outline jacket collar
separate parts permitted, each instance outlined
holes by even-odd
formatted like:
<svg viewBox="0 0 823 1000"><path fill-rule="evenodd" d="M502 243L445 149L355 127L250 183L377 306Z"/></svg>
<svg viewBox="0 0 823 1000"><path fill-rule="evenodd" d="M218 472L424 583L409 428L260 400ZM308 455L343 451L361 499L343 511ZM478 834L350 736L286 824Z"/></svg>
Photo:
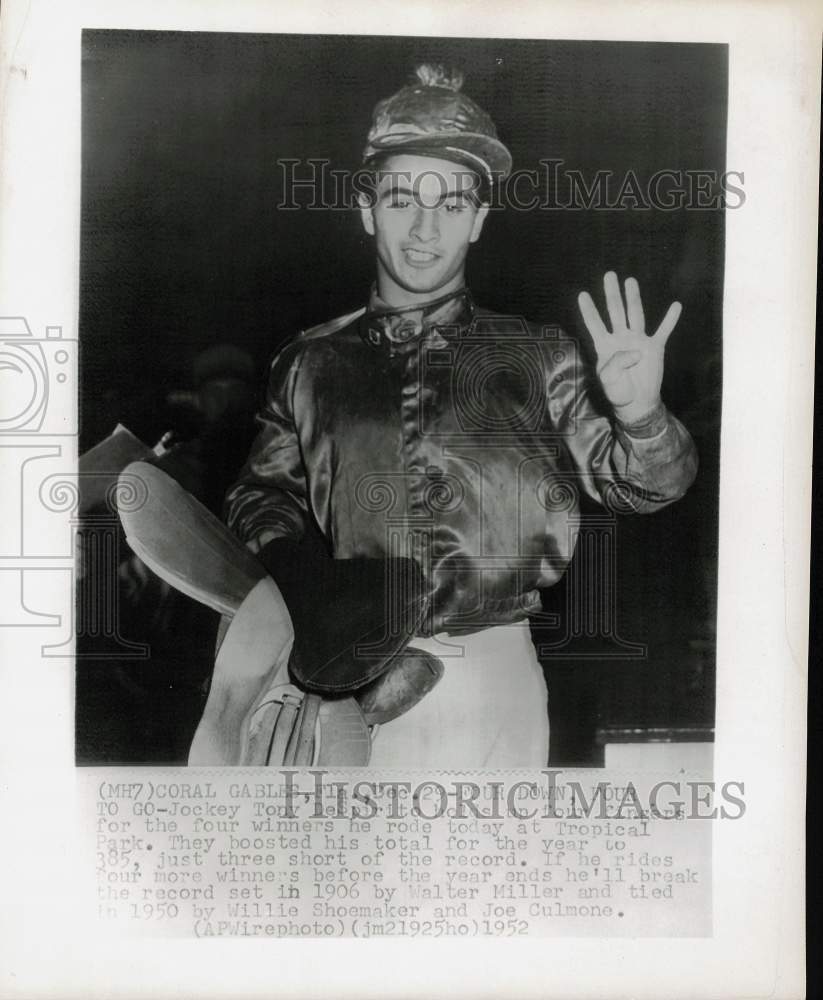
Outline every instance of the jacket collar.
<svg viewBox="0 0 823 1000"><path fill-rule="evenodd" d="M391 357L408 354L417 347L424 337L437 331L439 327L467 328L474 318L475 308L472 296L467 287L428 302L398 309L384 302L373 287L367 309L360 322L360 334L366 343Z"/></svg>

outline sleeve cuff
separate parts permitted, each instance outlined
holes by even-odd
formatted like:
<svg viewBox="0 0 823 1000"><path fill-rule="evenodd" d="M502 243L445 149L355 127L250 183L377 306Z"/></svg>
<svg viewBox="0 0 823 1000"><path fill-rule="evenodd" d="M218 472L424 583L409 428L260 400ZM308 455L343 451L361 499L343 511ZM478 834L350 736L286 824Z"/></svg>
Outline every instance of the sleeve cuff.
<svg viewBox="0 0 823 1000"><path fill-rule="evenodd" d="M636 439L649 439L660 436L667 429L669 421L669 414L664 404L660 401L643 417L628 423L624 422L617 418L621 429L628 437Z"/></svg>

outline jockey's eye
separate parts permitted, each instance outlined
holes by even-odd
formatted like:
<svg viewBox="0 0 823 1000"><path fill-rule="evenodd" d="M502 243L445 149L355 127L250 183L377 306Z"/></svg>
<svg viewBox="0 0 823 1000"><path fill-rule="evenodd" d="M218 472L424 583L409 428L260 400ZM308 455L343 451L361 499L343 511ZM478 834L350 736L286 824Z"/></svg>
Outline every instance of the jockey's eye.
<svg viewBox="0 0 823 1000"><path fill-rule="evenodd" d="M465 211L468 206L464 199L451 199L445 203L444 206L447 214L458 214Z"/></svg>

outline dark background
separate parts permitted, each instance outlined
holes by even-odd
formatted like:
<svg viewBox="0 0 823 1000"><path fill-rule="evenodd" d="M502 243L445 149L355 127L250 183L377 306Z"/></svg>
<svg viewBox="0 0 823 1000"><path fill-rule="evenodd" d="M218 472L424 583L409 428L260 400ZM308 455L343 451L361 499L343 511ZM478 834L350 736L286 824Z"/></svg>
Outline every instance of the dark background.
<svg viewBox="0 0 823 1000"><path fill-rule="evenodd" d="M281 210L283 172L277 158L328 159L334 169L356 169L375 101L399 89L419 61L459 65L466 75L465 91L492 115L519 168L537 168L540 158L558 159L591 179L600 168L647 178L659 169L724 171L728 50L718 45L100 31L85 31L83 41L81 288L81 452L108 434L119 420L152 445L174 420L167 394L190 386L192 359L211 344L232 343L250 353L263 381L267 359L295 331L361 306L373 279L372 247L353 211ZM714 669L723 253L723 213L719 210L515 210L493 211L469 258L468 281L482 306L560 325L586 341L574 300L583 287L600 296L602 275L609 267L640 281L648 324L652 330L673 298L683 302L683 316L668 346L664 399L693 433L702 459L698 479L685 499L655 515L620 519L617 528L616 622L621 640L646 646L646 655L632 658L612 639L572 637L545 659L551 701L552 763L598 763L603 740L639 728L642 738L710 738L714 717ZM172 629L150 637L139 613L123 619L130 639L153 642L148 661L112 665L79 657L77 693L78 762L184 760L208 677L212 619L182 599ZM556 644L569 622L569 591L592 575L578 557L567 580L545 594L547 618L534 629L537 642Z"/></svg>

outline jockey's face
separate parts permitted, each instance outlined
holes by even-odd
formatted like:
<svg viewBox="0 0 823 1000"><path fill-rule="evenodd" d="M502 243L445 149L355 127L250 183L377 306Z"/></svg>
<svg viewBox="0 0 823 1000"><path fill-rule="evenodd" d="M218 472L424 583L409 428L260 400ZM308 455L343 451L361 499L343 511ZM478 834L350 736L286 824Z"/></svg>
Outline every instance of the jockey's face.
<svg viewBox="0 0 823 1000"><path fill-rule="evenodd" d="M489 208L479 203L475 194L478 184L477 175L454 162L427 156L401 154L390 157L382 163L377 174L373 204L360 203L364 229L375 238L377 258L377 282L379 295L391 305L401 306L438 297L463 286L466 255L470 244L478 239Z"/></svg>

